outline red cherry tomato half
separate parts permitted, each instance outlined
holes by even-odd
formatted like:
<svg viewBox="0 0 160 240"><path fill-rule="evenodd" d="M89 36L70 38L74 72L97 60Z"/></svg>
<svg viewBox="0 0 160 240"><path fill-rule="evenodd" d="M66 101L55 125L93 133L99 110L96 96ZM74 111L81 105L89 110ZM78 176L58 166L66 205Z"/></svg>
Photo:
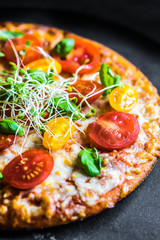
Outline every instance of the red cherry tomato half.
<svg viewBox="0 0 160 240"><path fill-rule="evenodd" d="M6 135L0 134L0 150L3 150L11 146L13 143L15 139L15 136L13 135Z"/></svg>
<svg viewBox="0 0 160 240"><path fill-rule="evenodd" d="M41 54L36 47L41 46L41 45L38 39L34 36L30 34L27 34L19 38L14 38L6 42L4 48L4 52L6 57L8 61L17 63L16 57L13 49L11 44L11 40L12 42L15 47L16 51L17 51L20 58L21 59L22 59L24 65L25 65L31 62L40 58ZM20 55L20 54L23 49L25 51L24 55ZM26 43L29 43L29 46L27 47L26 48Z"/></svg>
<svg viewBox="0 0 160 240"><path fill-rule="evenodd" d="M77 80L75 84L71 85L73 91L69 95L70 98L76 97L78 99L77 103L79 104L83 99L84 98L79 95L78 95L77 91L84 96L88 95L87 99L86 99L90 104L100 97L102 94L102 92L98 92L104 87L101 84L95 81L85 80ZM82 104L85 105L85 102Z"/></svg>
<svg viewBox="0 0 160 240"><path fill-rule="evenodd" d="M84 67L83 69L79 71L79 74L82 74L93 73L100 70L100 52L96 45L95 45L87 40L81 38L72 34L69 34L65 37L69 38L73 38L75 41L74 49L72 51L69 55L67 55L65 59L62 59L55 54L53 54L53 56L62 66L62 71L64 72L71 73L75 73L78 68L85 63L86 60L88 60L88 62Z"/></svg>
<svg viewBox="0 0 160 240"><path fill-rule="evenodd" d="M26 151L20 155L16 157L4 168L2 173L5 180L7 182L12 186L19 189L29 189L39 184L45 180L50 174L53 168L54 163L53 158L48 152L42 149L31 149Z"/></svg>
<svg viewBox="0 0 160 240"><path fill-rule="evenodd" d="M88 134L90 139L93 143L94 144L101 149L106 150L108 151L121 149L129 146L134 143L139 133L140 129L139 123L137 119L132 115L128 113L120 112L110 112L102 114L95 122L94 122L88 125Z"/></svg>

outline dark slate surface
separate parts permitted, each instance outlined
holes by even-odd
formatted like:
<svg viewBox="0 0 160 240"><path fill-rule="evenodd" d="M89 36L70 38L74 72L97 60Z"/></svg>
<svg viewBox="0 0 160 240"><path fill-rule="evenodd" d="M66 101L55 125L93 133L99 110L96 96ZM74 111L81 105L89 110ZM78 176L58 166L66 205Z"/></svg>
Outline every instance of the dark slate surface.
<svg viewBox="0 0 160 240"><path fill-rule="evenodd" d="M10 7L14 8L23 7L33 7L37 8L37 6L42 9L53 9L53 16L55 12L54 9L58 9L70 11L75 11L80 13L82 12L91 16L97 16L102 17L106 20L111 20L115 22L120 23L131 28L143 33L147 36L154 37L160 44L160 33L159 29L160 25L160 0L82 0L78 1L72 0L29 0L24 1L20 0L0 0L0 7Z"/></svg>
<svg viewBox="0 0 160 240"><path fill-rule="evenodd" d="M155 167L147 178L136 190L115 206L115 208L107 210L95 216L93 216L85 220L67 225L49 229L29 231L0 231L0 239L9 240L15 239L34 240L100 240L107 240L105 239L114 240L156 240L160 239L160 163L157 163ZM69 30L86 37L93 39L102 43L117 51L142 70L160 91L160 46L153 40L144 37L144 36L132 31L131 30L102 19L88 17L87 15L77 14L65 11L61 12L54 10L22 9L17 10L1 8L0 21L4 20L21 21L47 24Z"/></svg>

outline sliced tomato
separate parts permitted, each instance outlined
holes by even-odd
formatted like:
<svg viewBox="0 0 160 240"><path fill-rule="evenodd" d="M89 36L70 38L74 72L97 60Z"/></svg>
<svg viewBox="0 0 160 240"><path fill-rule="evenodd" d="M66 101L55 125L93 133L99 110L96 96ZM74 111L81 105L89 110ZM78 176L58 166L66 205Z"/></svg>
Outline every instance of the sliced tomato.
<svg viewBox="0 0 160 240"><path fill-rule="evenodd" d="M86 60L89 62L83 66L85 67L83 69L79 71L79 74L82 74L93 73L100 70L100 52L97 46L93 43L80 37L76 36L72 34L69 34L65 37L68 38L73 38L75 41L74 49L72 51L69 55L67 55L65 59L62 59L54 53L53 52L53 57L57 59L58 61L62 66L62 71L64 72L71 73L75 73L78 68L85 63Z"/></svg>
<svg viewBox="0 0 160 240"><path fill-rule="evenodd" d="M128 112L134 108L138 100L138 94L136 90L130 86L124 84L123 87L119 88L118 87L116 88L110 93L109 98L109 102L113 109L115 109L117 111Z"/></svg>
<svg viewBox="0 0 160 240"><path fill-rule="evenodd" d="M43 71L47 73L49 68L55 70L55 68L58 74L61 72L61 65L54 59L46 58L42 58L40 59L39 59L35 61L33 61L25 66L24 69L24 70L31 69L35 69Z"/></svg>
<svg viewBox="0 0 160 240"><path fill-rule="evenodd" d="M20 58L21 59L22 59L24 65L25 65L40 58L41 54L36 47L41 46L41 45L39 41L35 36L30 34L27 34L19 38L14 38L6 42L4 48L4 52L6 57L8 61L17 63L17 61L15 53L12 46L13 43L15 49L17 51ZM20 54L23 49L25 51L24 55L22 55ZM27 47L26 45L27 41L30 45ZM12 44L11 43L12 41Z"/></svg>
<svg viewBox="0 0 160 240"><path fill-rule="evenodd" d="M71 120L69 118L65 118L61 117L61 118L54 119L49 121L46 126L46 130L47 129L44 134L43 141L43 145L48 149L57 150L62 148L72 136L75 130L75 127Z"/></svg>
<svg viewBox="0 0 160 240"><path fill-rule="evenodd" d="M7 182L12 186L19 189L29 189L39 184L45 180L50 174L53 168L54 162L53 157L46 151L42 149L31 149L26 151L20 155L16 157L4 168L2 173L5 180Z"/></svg>
<svg viewBox="0 0 160 240"><path fill-rule="evenodd" d="M98 92L103 88L102 84L98 83L99 82L93 81L93 82L89 80L77 80L75 84L71 85L71 86L73 90L69 95L70 98L76 97L78 99L77 103L79 104L83 99L83 96L86 96L88 97L86 99L90 104L99 98L102 94L102 92ZM83 106L85 103L84 101ZM79 92L80 94L77 93ZM82 96L80 95L84 95Z"/></svg>
<svg viewBox="0 0 160 240"><path fill-rule="evenodd" d="M139 123L137 119L132 115L128 113L118 112L109 112L103 114L94 122L88 125L88 134L90 139L94 145L101 149L106 150L108 151L121 149L129 146L134 143L139 133L140 129Z"/></svg>
<svg viewBox="0 0 160 240"><path fill-rule="evenodd" d="M11 146L13 143L15 139L15 136L13 135L6 135L0 134L0 150L3 150Z"/></svg>

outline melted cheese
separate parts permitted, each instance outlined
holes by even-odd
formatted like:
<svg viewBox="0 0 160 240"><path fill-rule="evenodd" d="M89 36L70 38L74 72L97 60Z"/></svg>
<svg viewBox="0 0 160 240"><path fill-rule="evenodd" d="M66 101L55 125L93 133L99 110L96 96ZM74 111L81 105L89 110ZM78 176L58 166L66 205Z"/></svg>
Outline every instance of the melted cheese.
<svg viewBox="0 0 160 240"><path fill-rule="evenodd" d="M133 167L129 167L124 163L119 163L119 166L111 164L114 160L107 152L99 155L106 163L104 167L102 168L100 176L90 178L84 174L81 170L74 170L77 165L77 156L81 149L80 145L78 143L78 138L76 138L77 143L71 142L69 146L69 150L65 147L62 149L56 151L52 151L51 153L54 159L54 167L52 172L50 176L40 185L34 188L34 193L40 194L47 189L52 193L54 197L54 201L58 203L60 200L62 206L66 206L67 202L71 197L76 195L80 195L81 199L86 202L87 205L91 206L95 204L101 197L101 196L122 183L124 181L126 172L130 173L133 169ZM35 133L31 132L28 136L24 145L24 137L18 138L17 142L9 148L0 154L1 161L0 162L0 170L2 170L7 163L11 160L17 155L27 149L35 147L41 147L41 139L38 139ZM98 116L105 112L110 110L108 107L108 100L99 99L92 105L99 110L97 112L92 118L79 122L81 130L85 131L89 123L95 121ZM143 144L149 140L142 128L141 130L136 143L129 147L124 150L126 153L130 153L130 158L131 164L135 163L141 160L135 157L135 154L142 150L139 146L140 143ZM146 122L146 118L144 116L144 105L139 103L132 111L131 113L139 116L139 121L141 126ZM87 112L89 109L85 108L84 112ZM126 178L131 179L129 176ZM22 206L24 204L21 202ZM31 209L27 211L32 211ZM35 208L35 212L37 211Z"/></svg>
<svg viewBox="0 0 160 240"><path fill-rule="evenodd" d="M72 174L72 178L74 181L81 196L83 201L84 201L90 206L95 204L101 197L104 193L106 193L115 187L120 184L124 181L124 176L121 171L116 168L110 167L111 168L107 167L100 170L104 173L101 174L105 175L100 178L96 177L90 178L84 175L80 170L75 172Z"/></svg>
<svg viewBox="0 0 160 240"><path fill-rule="evenodd" d="M103 166L99 175L91 178L85 175L79 167L77 163L77 156L81 149L80 143L83 144L85 136L76 132L73 136L74 141L70 140L65 147L56 151L52 151L51 154L54 159L54 167L50 176L41 184L32 189L33 196L41 196L43 200L41 206L35 206L29 203L29 198L23 199L20 195L12 201L13 208L18 208L27 223L31 220L27 216L35 216L44 214L48 218L53 216L56 207L63 209L63 210L67 216L77 213L80 217L85 217L85 207L77 204L69 208L66 207L71 203L74 196L78 196L86 205L91 206L95 205L98 202L104 200L104 195L119 185L123 183L125 179L129 180L133 180L132 172L138 173L138 167L134 167L134 164L146 163L151 156L147 153L142 156L141 152L149 138L146 132L142 127L143 125L148 123L151 118L149 114L145 115L146 109L144 101L140 99L137 105L130 113L137 115L141 128L137 141L129 147L123 150L124 157L123 158L124 161L116 161L115 156L119 156L119 152L115 150L113 155L109 153L99 153L103 163ZM16 143L7 149L0 153L0 171L2 171L6 164L8 164L14 157L28 149L36 147L42 147L42 141L32 130L27 138L22 137L18 137ZM88 124L96 120L97 117L108 111L112 111L108 103L108 99L99 99L91 105L97 109L96 114L89 119L79 122L80 129L85 133ZM159 134L159 125L150 123L148 131L152 132L153 130ZM126 182L123 187L123 193L125 194L129 189ZM157 106L154 110L155 115L155 119L158 118L159 110ZM108 207L113 207L112 201L108 197ZM90 110L86 107L83 111L85 114ZM71 219L75 220L78 216L72 216ZM147 107L153 107L153 102Z"/></svg>

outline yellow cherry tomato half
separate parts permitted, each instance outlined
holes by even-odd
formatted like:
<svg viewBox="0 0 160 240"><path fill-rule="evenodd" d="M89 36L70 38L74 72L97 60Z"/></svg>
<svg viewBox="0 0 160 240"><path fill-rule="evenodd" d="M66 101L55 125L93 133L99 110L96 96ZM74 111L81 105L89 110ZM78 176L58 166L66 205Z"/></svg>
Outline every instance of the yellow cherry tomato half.
<svg viewBox="0 0 160 240"><path fill-rule="evenodd" d="M47 73L50 67L50 69L52 69L59 74L60 73L62 68L60 63L57 60L48 58L41 58L43 59L39 59L35 61L31 62L24 67L24 70L30 69L34 69L43 71Z"/></svg>
<svg viewBox="0 0 160 240"><path fill-rule="evenodd" d="M43 146L47 148L47 149L56 150L61 149L67 142L71 137L73 134L75 130L75 127L73 123L70 119L66 118L58 118L52 120L47 123L46 130L44 134L43 141Z"/></svg>
<svg viewBox="0 0 160 240"><path fill-rule="evenodd" d="M127 85L123 85L123 87L119 88L118 87L116 88L110 93L109 98L109 102L112 108L116 110L116 111L127 112L131 111L135 106L138 100L138 95L137 91L133 88Z"/></svg>

